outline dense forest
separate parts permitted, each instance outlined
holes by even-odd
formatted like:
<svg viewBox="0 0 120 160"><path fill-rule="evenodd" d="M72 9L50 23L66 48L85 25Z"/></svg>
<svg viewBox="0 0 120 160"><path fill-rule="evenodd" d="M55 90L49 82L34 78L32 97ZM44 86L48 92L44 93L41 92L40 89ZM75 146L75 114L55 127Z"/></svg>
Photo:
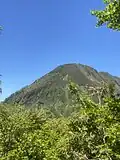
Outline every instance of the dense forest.
<svg viewBox="0 0 120 160"><path fill-rule="evenodd" d="M37 160L72 160L103 159L108 160L112 159L116 160L120 159L120 100L119 96L114 94L114 85L102 86L98 91L99 94L97 95L101 97L101 103L96 103L92 101L91 97L86 92L82 96L79 92L78 86L71 82L69 86L70 91L73 96L73 104L68 106L67 105L61 106L58 110L57 106L52 109L44 108L26 108L23 106L5 104L0 106L0 160L13 160L17 159L19 160L23 159L30 160L36 159ZM93 89L93 94L95 89Z"/></svg>

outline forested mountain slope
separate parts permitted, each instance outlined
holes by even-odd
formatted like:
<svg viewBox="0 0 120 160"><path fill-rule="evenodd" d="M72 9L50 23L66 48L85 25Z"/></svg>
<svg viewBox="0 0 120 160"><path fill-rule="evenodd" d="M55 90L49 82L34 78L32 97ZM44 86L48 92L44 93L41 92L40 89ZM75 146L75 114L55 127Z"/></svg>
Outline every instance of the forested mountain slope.
<svg viewBox="0 0 120 160"><path fill-rule="evenodd" d="M36 80L36 81L29 85L23 88L15 93L13 93L10 97L6 98L4 102L7 103L18 103L26 105L37 105L44 104L61 103L61 102L65 103L65 89L67 82L65 79L65 78L68 74L68 79L70 79L74 82L80 86L85 86L86 84L91 85L99 85L101 81L108 82L106 83L111 83L111 82L115 84L117 90L119 91L120 89L120 78L118 77L113 76L106 72L99 72L93 68L89 66L80 64L66 64L59 66L44 76Z"/></svg>

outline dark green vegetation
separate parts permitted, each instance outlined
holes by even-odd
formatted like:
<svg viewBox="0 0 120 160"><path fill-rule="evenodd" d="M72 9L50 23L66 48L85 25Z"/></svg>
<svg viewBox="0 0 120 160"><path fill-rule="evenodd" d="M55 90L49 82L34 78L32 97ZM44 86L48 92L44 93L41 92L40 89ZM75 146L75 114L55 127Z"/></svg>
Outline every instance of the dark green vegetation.
<svg viewBox="0 0 120 160"><path fill-rule="evenodd" d="M120 88L120 78L113 76L108 73L104 72L99 72L94 69L91 67L85 65L79 64L65 64L67 65L62 65L58 67L54 70L37 80L32 84L28 86L13 94L5 100L5 103L17 103L28 106L39 106L42 104L46 105L51 104L53 107L53 104L62 105L71 103L71 95L66 87L68 86L69 80L70 80L80 86L81 94L85 89L85 85L95 86L99 86L101 85L101 81L103 81L107 83L114 83L117 91L119 92Z"/></svg>
<svg viewBox="0 0 120 160"><path fill-rule="evenodd" d="M105 91L102 98L103 102L101 105L92 101L87 95L83 94L82 97L78 87L73 83L69 83L69 89L72 95L72 99L74 100L74 105L68 104L70 106L64 105L64 110L69 107L70 116L64 116L62 113L59 117L54 114L54 109L53 111L46 109L38 109L34 108L30 109L27 109L23 107L8 104L0 105L0 159L3 160L88 160L92 159L97 160L120 160L120 99L114 96L114 89L112 85L101 89ZM75 108L75 110L70 111L70 108Z"/></svg>
<svg viewBox="0 0 120 160"><path fill-rule="evenodd" d="M104 10L96 10L92 11L92 15L95 15L97 18L97 27L101 26L105 24L108 28L112 28L111 29L120 31L120 0L103 0L103 1L105 4L106 5Z"/></svg>

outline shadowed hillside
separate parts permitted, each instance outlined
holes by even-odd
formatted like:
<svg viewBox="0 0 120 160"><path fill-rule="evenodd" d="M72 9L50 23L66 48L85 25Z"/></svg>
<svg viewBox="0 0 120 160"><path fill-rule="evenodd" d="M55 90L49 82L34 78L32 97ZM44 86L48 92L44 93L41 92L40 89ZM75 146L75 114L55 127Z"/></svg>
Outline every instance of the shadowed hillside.
<svg viewBox="0 0 120 160"><path fill-rule="evenodd" d="M85 65L79 64L64 64L66 65L62 65L56 68L52 71L34 82L32 84L25 87L13 94L9 97L5 99L5 103L17 103L27 105L37 105L44 104L61 103L61 102L65 103L66 99L65 94L65 89L67 81L64 80L64 79L68 74L68 79L70 79L74 82L80 86L83 86L87 84L90 85L99 85L101 81L107 82L109 83L113 82L115 85L117 90L120 90L120 78L113 76L108 73L104 72L99 72L91 67Z"/></svg>

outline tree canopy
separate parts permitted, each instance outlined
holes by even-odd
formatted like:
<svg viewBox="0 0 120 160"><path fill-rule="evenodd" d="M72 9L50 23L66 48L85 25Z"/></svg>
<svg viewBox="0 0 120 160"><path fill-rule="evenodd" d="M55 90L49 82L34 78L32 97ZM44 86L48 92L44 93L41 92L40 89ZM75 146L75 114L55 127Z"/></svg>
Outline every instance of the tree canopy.
<svg viewBox="0 0 120 160"><path fill-rule="evenodd" d="M91 98L87 95L83 94L82 96L77 85L73 83L69 83L69 91L71 91L73 96L74 104L68 108L71 113L68 117L61 114L59 117L55 115L57 107L53 108L55 111L51 112L48 105L48 109L42 108L26 108L22 106L9 104L0 104L0 160L22 160L20 159L29 160L80 160L85 160L89 159L100 160L120 160L120 98L111 96L114 91L114 86L109 86L110 94L106 97L101 97L104 101L104 103L100 104L93 102ZM71 107L75 108L76 111L71 111ZM64 105L64 109L66 109L67 105ZM100 87L97 91L101 92ZM104 89L104 85L101 89Z"/></svg>
<svg viewBox="0 0 120 160"><path fill-rule="evenodd" d="M105 8L102 10L93 10L91 11L92 15L96 16L97 18L97 22L96 26L98 27L104 25L108 26L106 27L114 30L120 31L120 0L103 0L103 1L105 4Z"/></svg>

